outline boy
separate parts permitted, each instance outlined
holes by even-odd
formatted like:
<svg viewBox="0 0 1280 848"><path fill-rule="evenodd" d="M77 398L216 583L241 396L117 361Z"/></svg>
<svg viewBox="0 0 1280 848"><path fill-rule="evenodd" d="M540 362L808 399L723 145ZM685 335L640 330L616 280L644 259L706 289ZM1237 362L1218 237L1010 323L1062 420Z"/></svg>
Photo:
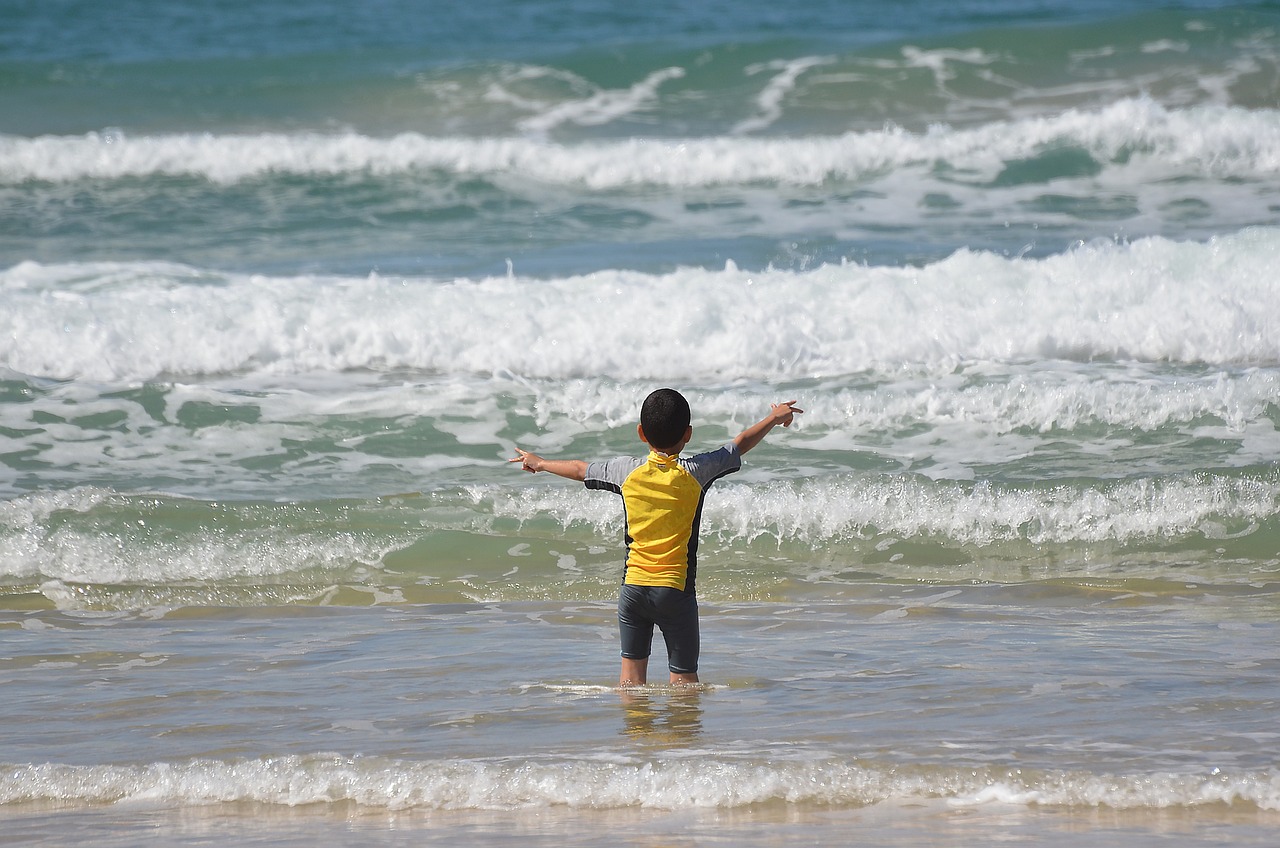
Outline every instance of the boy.
<svg viewBox="0 0 1280 848"><path fill-rule="evenodd" d="M668 387L652 392L644 402L637 430L640 440L651 447L647 458L628 457L589 463L579 460L550 460L517 448L514 461L531 473L542 471L585 483L586 488L611 491L623 497L627 555L618 607L622 659L619 686L645 685L654 625L660 628L667 646L671 684L696 684L700 645L695 587L699 522L706 491L714 481L741 468L741 455L756 446L776 424L789 427L799 410L792 401L772 405L770 414L717 450L686 458L678 457L692 437L690 408L684 396Z"/></svg>

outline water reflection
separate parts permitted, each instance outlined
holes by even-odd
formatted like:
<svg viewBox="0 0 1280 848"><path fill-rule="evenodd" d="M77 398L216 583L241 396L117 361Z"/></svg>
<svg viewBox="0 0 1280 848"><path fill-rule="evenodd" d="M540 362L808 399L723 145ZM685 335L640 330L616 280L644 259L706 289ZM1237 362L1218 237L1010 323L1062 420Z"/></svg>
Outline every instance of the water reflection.
<svg viewBox="0 0 1280 848"><path fill-rule="evenodd" d="M690 746L702 732L702 711L701 700L703 688L699 686L681 686L677 687L631 687L618 689L624 713L623 734L646 744L664 747Z"/></svg>

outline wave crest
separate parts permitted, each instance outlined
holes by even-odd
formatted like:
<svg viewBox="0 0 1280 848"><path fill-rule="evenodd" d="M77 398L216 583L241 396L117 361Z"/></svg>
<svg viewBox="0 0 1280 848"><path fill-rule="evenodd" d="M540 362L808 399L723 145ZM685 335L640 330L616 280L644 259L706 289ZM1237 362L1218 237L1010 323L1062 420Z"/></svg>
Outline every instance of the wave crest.
<svg viewBox="0 0 1280 848"><path fill-rule="evenodd" d="M991 768L891 767L833 761L764 763L723 757L623 763L573 760L411 762L315 755L221 762L205 760L133 766L26 765L5 767L0 777L0 804L47 801L84 804L135 802L195 804L249 802L291 806L353 802L361 806L392 809L491 810L535 809L562 805L580 809L649 808L671 810L704 808L737 809L771 802L846 807L865 806L891 800L945 799L960 807L991 802L1048 806L1105 806L1117 809L1160 809L1218 804L1243 804L1266 810L1280 809L1280 777L1268 771L1213 773L1100 774Z"/></svg>
<svg viewBox="0 0 1280 848"><path fill-rule="evenodd" d="M1280 360L1280 318L1269 283L1280 246L1280 230L1251 230L1199 244L1148 238L1128 245L1092 244L1047 259L1020 259L964 250L922 269L830 264L808 272L683 269L659 275L614 270L544 281L507 277L445 283L418 279L306 277L285 278L205 273L148 265L19 265L0 273L0 360L17 372L47 377L134 380L227 373L398 370L561 379L589 376L628 380L807 379L854 373L900 374L904 369L944 375L971 361L1120 360L1225 365L1272 365ZM661 325L664 343L654 344L654 327ZM655 304L679 304L663 312Z"/></svg>
<svg viewBox="0 0 1280 848"><path fill-rule="evenodd" d="M253 135L192 134L132 137L117 129L78 137L0 137L0 185L36 180L55 183L160 176L190 176L225 185L275 175L399 174L435 170L458 176L512 175L545 183L612 190L654 186L672 188L756 185L808 186L875 179L891 171L954 172L961 184L994 183L1011 163L1024 162L1056 150L1077 150L1097 164L1129 173L1128 182L1183 177L1270 179L1280 170L1280 112L1214 105L1172 109L1145 98L1130 98L1095 111L1070 109L1057 115L996 121L980 127L955 129L940 125L918 133L895 127L830 136L772 139L732 137L688 138L647 138L566 144L521 137L436 137L410 132L389 136L265 133ZM539 128L559 115L540 118ZM611 102L595 106L608 113Z"/></svg>

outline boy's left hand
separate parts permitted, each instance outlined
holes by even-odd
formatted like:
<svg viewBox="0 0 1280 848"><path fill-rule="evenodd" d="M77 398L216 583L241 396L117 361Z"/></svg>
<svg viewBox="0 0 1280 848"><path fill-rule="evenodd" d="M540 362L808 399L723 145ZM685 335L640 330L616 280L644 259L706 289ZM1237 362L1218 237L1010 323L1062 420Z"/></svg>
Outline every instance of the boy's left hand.
<svg viewBox="0 0 1280 848"><path fill-rule="evenodd" d="M795 407L797 401L794 400L771 405L772 413L776 421L785 427L789 427L794 419L794 414L802 414L803 410Z"/></svg>

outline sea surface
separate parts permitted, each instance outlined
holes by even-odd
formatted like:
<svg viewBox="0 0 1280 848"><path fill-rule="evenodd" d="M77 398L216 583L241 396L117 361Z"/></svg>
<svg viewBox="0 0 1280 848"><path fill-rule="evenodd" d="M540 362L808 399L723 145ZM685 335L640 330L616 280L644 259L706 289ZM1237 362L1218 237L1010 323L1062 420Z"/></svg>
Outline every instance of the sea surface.
<svg viewBox="0 0 1280 848"><path fill-rule="evenodd" d="M25 844L655 846L1034 844L1050 846L1274 845L1280 817L1280 10L1272 2L967 0L648 3L554 0L197 3L178 0L7 0L0 9L0 840ZM617 498L507 464L515 448L590 460L635 452L639 401L659 385L681 389L694 407L694 451L715 448L786 399L806 410L793 428L776 430L707 498L700 572L703 687L615 690L623 518Z"/></svg>

